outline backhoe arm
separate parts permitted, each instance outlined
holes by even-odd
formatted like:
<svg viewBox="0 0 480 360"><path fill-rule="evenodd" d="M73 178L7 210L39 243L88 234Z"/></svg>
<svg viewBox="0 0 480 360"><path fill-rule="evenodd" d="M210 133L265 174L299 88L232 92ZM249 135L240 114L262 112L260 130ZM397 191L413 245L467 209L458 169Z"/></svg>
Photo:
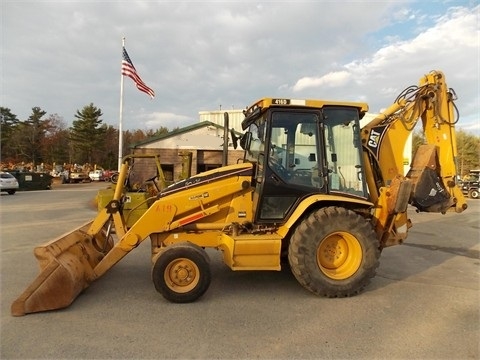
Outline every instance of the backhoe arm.
<svg viewBox="0 0 480 360"><path fill-rule="evenodd" d="M364 160L366 165L367 181L373 202L377 204L374 216L377 220L377 230L386 243L386 237L396 238L396 242L401 242L406 236L406 230L410 225L406 216L407 204L415 205L419 211L438 212L454 211L461 212L467 208L465 198L455 183L457 151L456 146L455 124L458 120L458 114L454 102L456 93L447 87L443 73L438 71L433 71L420 79L419 86L412 86L403 91L391 106L362 129L362 141L364 145ZM412 162L410 171L405 175L403 170L404 160L404 149L419 120L421 120L425 144L420 146ZM405 229L401 234L397 233L399 228Z"/></svg>

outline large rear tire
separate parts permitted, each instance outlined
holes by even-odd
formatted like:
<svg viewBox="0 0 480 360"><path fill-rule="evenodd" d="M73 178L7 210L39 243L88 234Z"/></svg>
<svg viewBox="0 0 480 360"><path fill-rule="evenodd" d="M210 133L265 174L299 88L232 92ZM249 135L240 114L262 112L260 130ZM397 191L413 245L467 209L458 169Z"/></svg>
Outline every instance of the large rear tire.
<svg viewBox="0 0 480 360"><path fill-rule="evenodd" d="M210 263L208 255L204 249L192 243L184 242L186 243L179 243L168 246L159 256L156 260L152 270L152 279L156 289L163 297L172 302L179 303L193 302L203 295L209 287L211 280L211 276Z"/></svg>
<svg viewBox="0 0 480 360"><path fill-rule="evenodd" d="M318 295L328 297L346 297L355 295L362 291L375 275L379 262L380 253L378 240L370 222L354 212L340 207L328 207L314 211L296 228L290 242L288 256L291 269L298 282L308 290Z"/></svg>

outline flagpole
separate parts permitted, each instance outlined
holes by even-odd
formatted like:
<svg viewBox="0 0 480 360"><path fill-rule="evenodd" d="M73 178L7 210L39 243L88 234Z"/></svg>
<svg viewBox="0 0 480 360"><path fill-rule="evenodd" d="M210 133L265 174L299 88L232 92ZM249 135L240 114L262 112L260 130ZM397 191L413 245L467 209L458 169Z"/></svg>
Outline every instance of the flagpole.
<svg viewBox="0 0 480 360"><path fill-rule="evenodd" d="M122 163L123 153L122 155L123 149L123 130L122 126L123 118L123 99L124 81L124 77L122 72L121 70L120 95L120 101L119 122L119 126L118 130L119 134L118 161L118 171L120 171ZM123 37L122 40L122 53L125 46L125 37Z"/></svg>

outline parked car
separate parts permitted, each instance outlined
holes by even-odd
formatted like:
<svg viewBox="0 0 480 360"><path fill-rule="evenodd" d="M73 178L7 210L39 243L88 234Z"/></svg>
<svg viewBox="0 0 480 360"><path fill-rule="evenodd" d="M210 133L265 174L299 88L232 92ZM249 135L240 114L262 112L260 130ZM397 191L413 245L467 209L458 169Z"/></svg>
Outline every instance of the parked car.
<svg viewBox="0 0 480 360"><path fill-rule="evenodd" d="M11 174L10 173L1 171L0 174L0 191L5 192L6 192L10 195L14 195L17 190L18 190L19 186L19 184L16 178Z"/></svg>
<svg viewBox="0 0 480 360"><path fill-rule="evenodd" d="M71 169L68 178L68 183L73 183L90 182L91 180L87 172L82 170L83 169Z"/></svg>
<svg viewBox="0 0 480 360"><path fill-rule="evenodd" d="M89 178L93 181L105 181L104 171L102 170L97 169L89 172Z"/></svg>

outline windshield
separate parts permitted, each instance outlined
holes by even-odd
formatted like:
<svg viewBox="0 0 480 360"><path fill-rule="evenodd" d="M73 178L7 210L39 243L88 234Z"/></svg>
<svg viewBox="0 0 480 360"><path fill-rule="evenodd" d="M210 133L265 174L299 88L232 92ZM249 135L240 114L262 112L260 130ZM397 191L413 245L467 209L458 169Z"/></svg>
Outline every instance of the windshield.
<svg viewBox="0 0 480 360"><path fill-rule="evenodd" d="M15 177L9 173L0 173L0 178L5 179L10 179Z"/></svg>

